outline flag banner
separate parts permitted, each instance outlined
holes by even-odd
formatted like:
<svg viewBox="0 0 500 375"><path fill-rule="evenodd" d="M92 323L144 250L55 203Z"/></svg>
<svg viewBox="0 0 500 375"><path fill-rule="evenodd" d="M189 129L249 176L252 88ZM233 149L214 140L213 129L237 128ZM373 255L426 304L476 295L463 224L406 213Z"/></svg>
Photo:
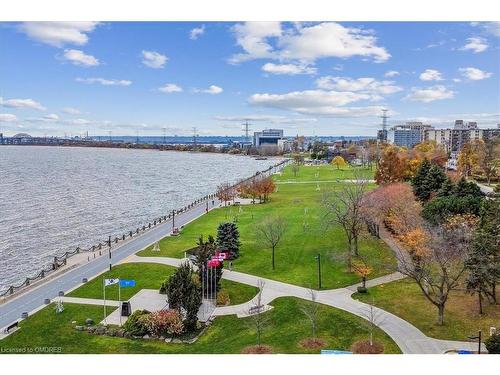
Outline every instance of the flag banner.
<svg viewBox="0 0 500 375"><path fill-rule="evenodd" d="M120 279L116 278L117 279L105 279L104 282L104 286L108 286L112 285L117 284L119 283Z"/></svg>
<svg viewBox="0 0 500 375"><path fill-rule="evenodd" d="M120 279L119 284L121 288L132 287L134 287L136 285L136 281L134 280L130 280Z"/></svg>

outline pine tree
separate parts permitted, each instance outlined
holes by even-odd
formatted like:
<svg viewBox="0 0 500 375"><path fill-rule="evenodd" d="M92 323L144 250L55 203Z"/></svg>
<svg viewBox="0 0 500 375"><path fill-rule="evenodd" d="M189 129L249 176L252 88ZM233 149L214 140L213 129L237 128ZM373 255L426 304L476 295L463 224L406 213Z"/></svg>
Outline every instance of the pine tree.
<svg viewBox="0 0 500 375"><path fill-rule="evenodd" d="M478 197L482 197L483 195L479 186L473 182L468 182L463 178L462 177L456 186L454 191L454 195L458 197L464 197L469 196Z"/></svg>
<svg viewBox="0 0 500 375"><path fill-rule="evenodd" d="M442 168L435 164L432 164L429 170L425 180L425 185L428 192L427 200L431 197L432 193L439 191L443 184L447 179L447 177Z"/></svg>
<svg viewBox="0 0 500 375"><path fill-rule="evenodd" d="M437 197L447 197L452 196L455 188L455 186L451 180L450 178L446 178L437 193Z"/></svg>
<svg viewBox="0 0 500 375"><path fill-rule="evenodd" d="M413 187L414 195L421 201L425 201L429 199L430 194L427 189L426 184L427 177L429 173L430 167L431 169L431 164L429 160L425 158L422 162L415 175L411 182Z"/></svg>
<svg viewBox="0 0 500 375"><path fill-rule="evenodd" d="M217 238L216 242L217 244L217 248L222 252L229 253L231 259L237 258L239 255L240 244L239 237L240 236L238 228L235 223L221 223L218 228L217 233Z"/></svg>
<svg viewBox="0 0 500 375"><path fill-rule="evenodd" d="M196 328L197 316L198 311L201 304L201 294L193 280L191 267L188 263L184 263L178 268L174 274L170 276L167 282L162 285L162 289L166 291L169 307L178 310L180 313L184 308L186 316L184 323L187 330L192 330Z"/></svg>

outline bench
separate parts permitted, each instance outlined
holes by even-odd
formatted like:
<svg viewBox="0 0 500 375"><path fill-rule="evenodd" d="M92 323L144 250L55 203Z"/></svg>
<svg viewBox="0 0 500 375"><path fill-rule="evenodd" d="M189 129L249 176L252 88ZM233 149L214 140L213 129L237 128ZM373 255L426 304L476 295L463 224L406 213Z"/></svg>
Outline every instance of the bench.
<svg viewBox="0 0 500 375"><path fill-rule="evenodd" d="M263 305L258 305L256 306L252 306L249 310L249 314L252 314L259 313L263 310L265 306Z"/></svg>
<svg viewBox="0 0 500 375"><path fill-rule="evenodd" d="M18 328L19 324L18 320L17 322L16 320L15 322L11 324L4 329L4 333L7 334L13 329L16 328Z"/></svg>

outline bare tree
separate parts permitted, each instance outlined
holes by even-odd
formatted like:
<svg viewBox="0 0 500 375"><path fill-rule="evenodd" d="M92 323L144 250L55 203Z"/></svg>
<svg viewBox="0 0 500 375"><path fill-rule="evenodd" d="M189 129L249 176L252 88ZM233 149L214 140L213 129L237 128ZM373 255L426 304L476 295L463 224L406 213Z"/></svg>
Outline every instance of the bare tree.
<svg viewBox="0 0 500 375"><path fill-rule="evenodd" d="M316 336L317 324L318 314L320 305L317 302L317 294L315 290L309 288L310 303L304 303L301 309L302 311L309 321L311 325L312 337L316 341Z"/></svg>
<svg viewBox="0 0 500 375"><path fill-rule="evenodd" d="M255 225L255 233L260 240L264 240L268 246L272 249L272 269L275 270L275 250L285 233L287 228L287 222L283 217L279 216L274 216L272 217L268 217L259 224Z"/></svg>
<svg viewBox="0 0 500 375"><path fill-rule="evenodd" d="M253 300L252 304L248 311L248 315L251 317L250 321L253 328L254 328L257 335L257 345L261 347L262 337L262 332L269 322L269 318L268 314L263 314L265 306L264 307L262 296L265 285L265 283L263 280L259 280L257 286L259 290L256 296Z"/></svg>
<svg viewBox="0 0 500 375"><path fill-rule="evenodd" d="M379 311L375 309L374 304L374 300L372 297L372 302L367 304L368 305L366 309L363 313L363 317L368 321L368 329L370 338L369 343L370 341L370 346L373 346L373 334L376 326L380 324L382 321L381 316Z"/></svg>
<svg viewBox="0 0 500 375"><path fill-rule="evenodd" d="M469 251L472 233L472 228L461 220L454 222L450 222L438 227L432 227L428 226L411 231L404 235L399 236L405 248L398 250L398 270L415 281L424 295L438 310L438 325L444 324L444 311L450 292L457 289L460 285L460 281L466 270L465 260Z"/></svg>
<svg viewBox="0 0 500 375"><path fill-rule="evenodd" d="M333 225L338 225L342 227L347 238L348 244L348 266L351 271L351 259L352 255L359 256L358 240L365 227L365 222L362 211L363 197L367 189L367 182L357 176L352 183L346 183L342 184L339 190L328 191L324 193L322 203L325 213L324 217L327 228Z"/></svg>
<svg viewBox="0 0 500 375"><path fill-rule="evenodd" d="M298 173L300 168L299 169L299 164L295 162L291 166L294 177L296 177Z"/></svg>

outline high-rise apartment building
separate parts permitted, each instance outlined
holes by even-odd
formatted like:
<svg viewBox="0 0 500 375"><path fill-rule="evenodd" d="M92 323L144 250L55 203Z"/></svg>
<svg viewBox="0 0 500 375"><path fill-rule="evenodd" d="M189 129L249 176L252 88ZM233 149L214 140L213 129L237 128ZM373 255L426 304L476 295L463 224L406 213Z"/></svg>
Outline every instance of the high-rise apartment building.
<svg viewBox="0 0 500 375"><path fill-rule="evenodd" d="M412 148L417 144L422 142L425 138L424 132L429 129L433 129L432 126L423 124L422 122L408 122L403 125L398 125L393 127L388 130L387 135L387 141L398 146L403 147Z"/></svg>

